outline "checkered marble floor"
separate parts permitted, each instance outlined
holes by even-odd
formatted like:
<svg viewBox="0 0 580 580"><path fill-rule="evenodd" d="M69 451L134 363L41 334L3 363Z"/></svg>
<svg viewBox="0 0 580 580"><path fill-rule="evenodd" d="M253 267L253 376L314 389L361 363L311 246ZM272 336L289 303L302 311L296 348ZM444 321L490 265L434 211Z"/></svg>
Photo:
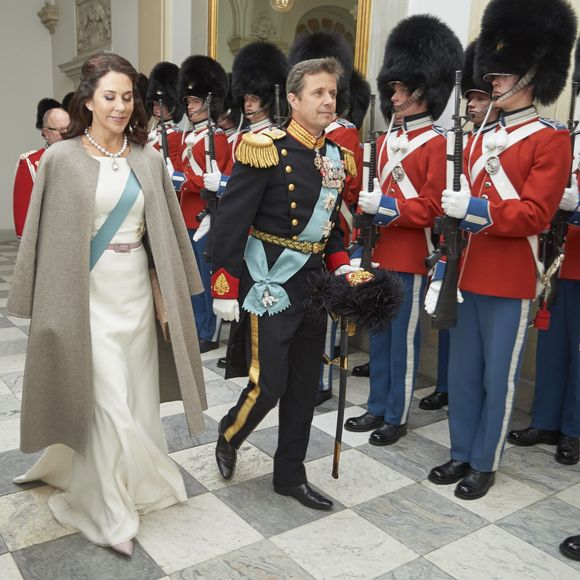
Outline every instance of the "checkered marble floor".
<svg viewBox="0 0 580 580"><path fill-rule="evenodd" d="M207 431L194 439L189 436L180 402L162 405L162 419L171 456L181 469L189 495L188 502L143 517L133 557L128 560L110 550L94 546L80 535L60 526L52 517L46 503L52 488L41 484L14 485L11 478L22 473L36 458L19 453L19 412L28 322L7 316L4 308L17 252L15 244L0 244L0 580L73 580L236 579L332 579L446 579L580 579L580 564L563 558L556 547L565 536L580 533L580 467L564 467L553 460L554 447L507 448L495 486L484 499L466 502L453 497L453 486L434 486L425 479L430 468L448 459L449 438L446 411L425 412L417 409L417 399L430 391L428 381L420 380L411 413L409 434L391 447L374 447L368 444L368 435L345 432L339 480L331 479L331 457L337 402L335 397L316 410L307 460L308 480L336 503L331 513L308 510L292 499L275 495L271 487L272 458L276 446L277 416L274 410L242 446L234 480L223 482L213 461L218 421L246 385L244 379L226 380L216 363L226 346L203 355L209 407L205 414ZM349 380L346 417L362 413L368 395L368 380L354 377ZM350 358L351 366L363 362L367 355L356 351ZM527 426L528 417L516 412L514 427Z"/></svg>

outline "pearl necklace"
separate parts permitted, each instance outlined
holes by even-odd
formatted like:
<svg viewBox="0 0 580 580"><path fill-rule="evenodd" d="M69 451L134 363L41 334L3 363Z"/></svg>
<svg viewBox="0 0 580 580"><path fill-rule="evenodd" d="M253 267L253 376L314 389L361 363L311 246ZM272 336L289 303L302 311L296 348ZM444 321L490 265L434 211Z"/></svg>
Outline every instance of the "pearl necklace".
<svg viewBox="0 0 580 580"><path fill-rule="evenodd" d="M117 153L113 153L109 151L96 142L89 132L89 128L86 128L84 133L90 143L98 150L105 155L113 159L112 167L115 172L119 170L118 158L122 156L126 149L128 142L126 134L123 139L123 144L121 148Z"/></svg>

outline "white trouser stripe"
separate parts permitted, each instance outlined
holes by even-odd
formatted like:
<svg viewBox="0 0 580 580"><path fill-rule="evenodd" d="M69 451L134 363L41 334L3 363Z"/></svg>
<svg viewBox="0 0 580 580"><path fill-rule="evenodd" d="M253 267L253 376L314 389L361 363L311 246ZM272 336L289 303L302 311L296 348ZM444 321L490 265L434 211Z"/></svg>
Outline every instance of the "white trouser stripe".
<svg viewBox="0 0 580 580"><path fill-rule="evenodd" d="M530 300L522 300L519 324L517 333L512 353L508 376L506 398L501 432L498 441L493 461L492 472L498 469L505 438L507 433L516 386L515 381L515 375L524 345L531 302Z"/></svg>
<svg viewBox="0 0 580 580"><path fill-rule="evenodd" d="M422 275L413 275L413 282L411 311L407 331L406 343L407 347L406 373L405 380L405 399L403 413L401 419L402 423L406 423L412 398L413 390L414 369L415 357L414 338L417 327L418 319L420 310L419 306L420 302L420 295L422 279Z"/></svg>

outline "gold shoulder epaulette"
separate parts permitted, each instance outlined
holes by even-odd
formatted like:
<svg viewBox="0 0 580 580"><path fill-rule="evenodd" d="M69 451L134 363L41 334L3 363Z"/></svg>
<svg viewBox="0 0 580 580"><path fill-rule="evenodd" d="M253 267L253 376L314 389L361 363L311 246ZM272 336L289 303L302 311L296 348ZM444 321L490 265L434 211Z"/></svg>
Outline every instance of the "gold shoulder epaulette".
<svg viewBox="0 0 580 580"><path fill-rule="evenodd" d="M20 155L20 159L23 160L24 160L34 153L36 152L36 150L32 150L25 153L23 153Z"/></svg>
<svg viewBox="0 0 580 580"><path fill-rule="evenodd" d="M340 147L342 154L343 152L343 157L345 169L348 175L355 177L357 174L357 169L354 157L354 153L350 150L344 147Z"/></svg>
<svg viewBox="0 0 580 580"><path fill-rule="evenodd" d="M269 136L265 130L264 132L257 134L250 132L244 133L235 153L236 159L246 165L257 168L266 168L276 166L279 162L279 157L277 149L274 143L273 137Z"/></svg>

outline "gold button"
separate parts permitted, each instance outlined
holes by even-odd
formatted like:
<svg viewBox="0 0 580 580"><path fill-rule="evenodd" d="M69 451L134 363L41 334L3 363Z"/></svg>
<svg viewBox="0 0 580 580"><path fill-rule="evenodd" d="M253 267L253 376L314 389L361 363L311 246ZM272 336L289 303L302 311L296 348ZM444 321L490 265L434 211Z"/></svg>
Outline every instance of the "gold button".
<svg viewBox="0 0 580 580"><path fill-rule="evenodd" d="M285 168L286 173L291 173L292 171L292 167L289 165L288 164Z"/></svg>
<svg viewBox="0 0 580 580"><path fill-rule="evenodd" d="M291 223L292 223L293 226L297 226L299 222L296 218L294 218Z"/></svg>
<svg viewBox="0 0 580 580"><path fill-rule="evenodd" d="M294 201L292 201L290 205L290 206L292 209L296 209L297 205L298 204Z"/></svg>
<svg viewBox="0 0 580 580"><path fill-rule="evenodd" d="M294 240L298 240L298 236L297 235L293 235L292 238Z"/></svg>
<svg viewBox="0 0 580 580"><path fill-rule="evenodd" d="M486 188L490 188L491 186L491 182L487 181L484 184L484 185Z"/></svg>
<svg viewBox="0 0 580 580"><path fill-rule="evenodd" d="M288 186L289 191L294 191L295 187L296 186L292 183L291 182Z"/></svg>
<svg viewBox="0 0 580 580"><path fill-rule="evenodd" d="M281 154L284 156L286 156L288 152L287 151L287 150L283 148L282 150L281 148Z"/></svg>

